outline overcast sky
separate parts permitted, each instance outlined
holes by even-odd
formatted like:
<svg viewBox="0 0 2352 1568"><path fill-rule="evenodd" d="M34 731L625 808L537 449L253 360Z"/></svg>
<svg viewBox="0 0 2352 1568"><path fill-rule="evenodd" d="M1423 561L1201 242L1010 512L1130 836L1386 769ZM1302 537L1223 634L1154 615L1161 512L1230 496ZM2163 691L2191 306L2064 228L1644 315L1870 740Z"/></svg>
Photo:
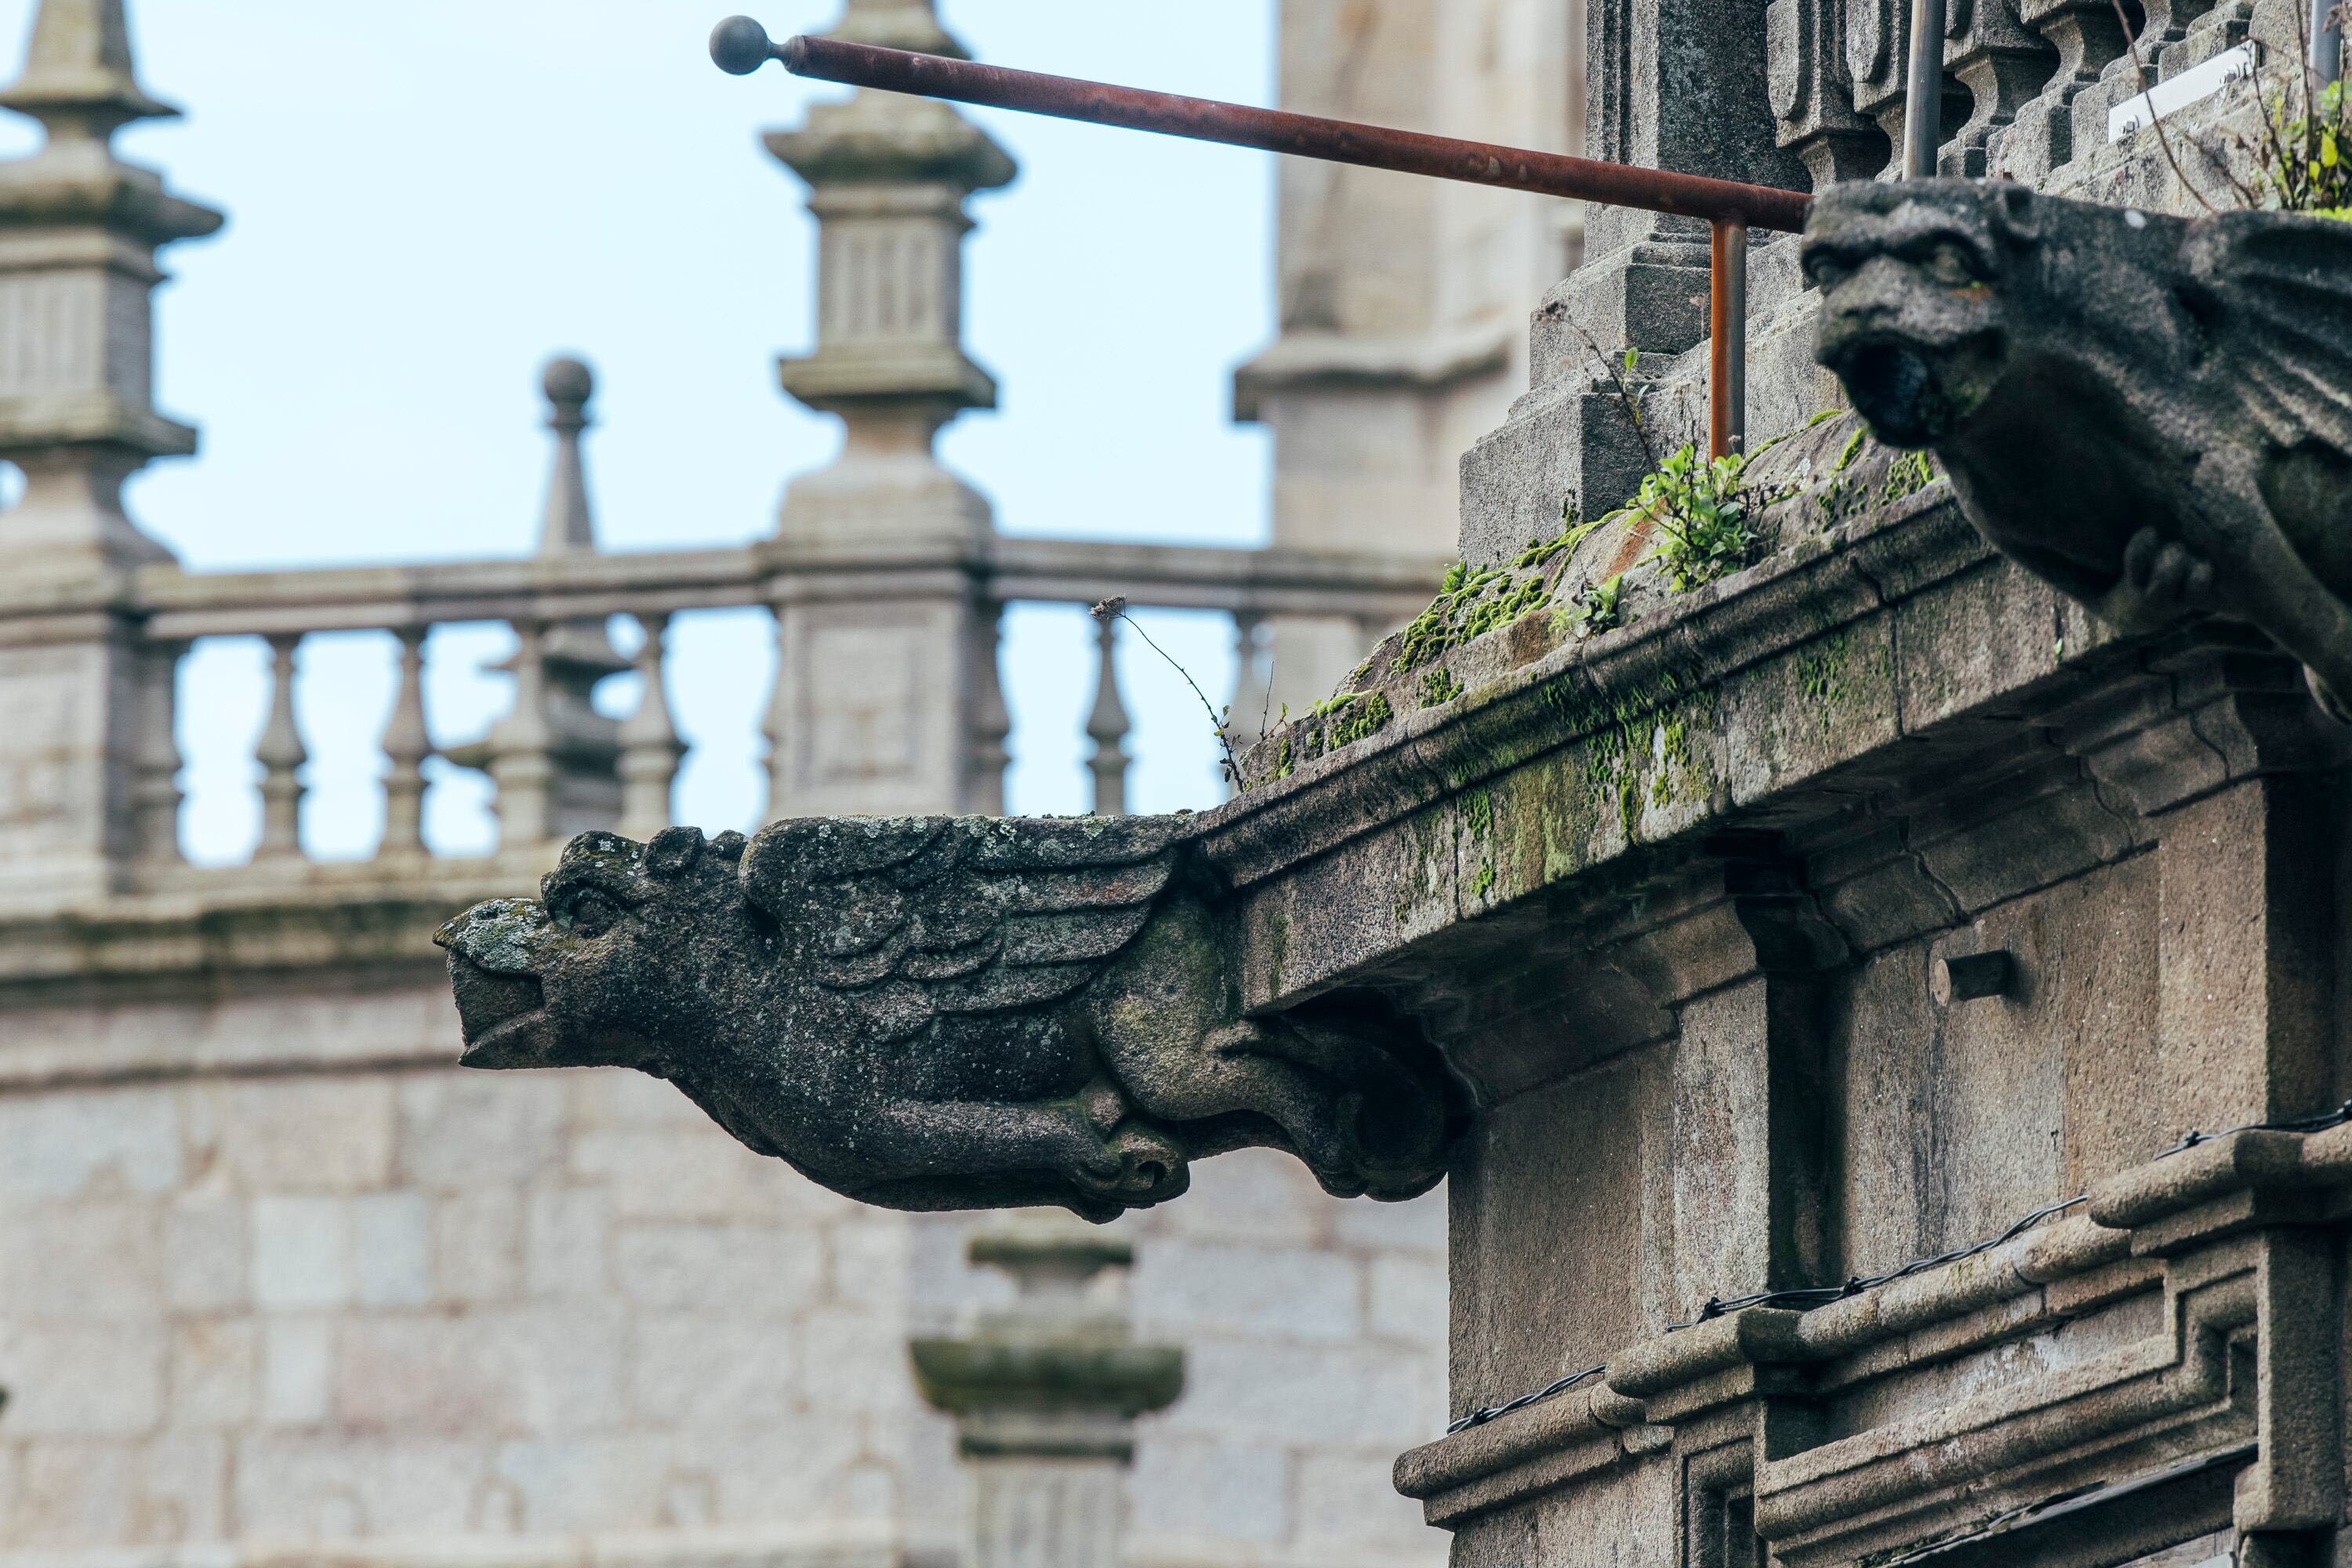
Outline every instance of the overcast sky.
<svg viewBox="0 0 2352 1568"><path fill-rule="evenodd" d="M798 183L757 145L761 129L798 121L814 92L773 68L740 80L709 66L704 40L730 0L417 0L392 8L299 0L131 0L143 82L188 115L123 132L119 147L230 216L223 235L166 253L175 280L159 293L158 404L204 430L198 458L155 465L131 489L133 515L197 570L525 553L532 545L547 459L537 370L554 351L588 357L601 380L588 458L602 539L614 550L734 543L768 531L784 480L829 457L838 426L781 398L772 361L810 344L812 239ZM967 275L969 348L1000 379L1000 411L964 418L942 440L946 459L993 498L1006 531L1255 543L1265 536L1267 456L1262 433L1229 423L1229 371L1270 337L1271 172L1262 155L978 110L1024 167L1015 187L978 200ZM946 0L943 18L982 59L1262 103L1272 81L1271 0ZM748 826L760 804L752 752L773 654L758 616L719 614L678 623L673 703L696 751L681 786L679 816L709 826ZM386 640L359 636L308 643L300 710L314 759L308 839L322 854L362 853L380 830L374 745L393 693ZM251 752L263 702L257 644L204 646L183 678L190 851L205 861L241 858L257 828ZM1006 673L1016 716L1013 809L1083 810L1078 726L1091 689L1083 612L1030 607L1013 613ZM1139 648L1122 654L1142 765L1132 795L1139 810L1209 804L1217 795L1205 722L1175 675ZM472 672L512 645L497 627L438 636L431 689L436 739L468 739L504 706L504 683ZM1230 623L1172 616L1149 624L1214 693L1231 682ZM435 792L429 831L446 850L487 847L486 784L463 773ZM831 24L838 0L772 0L757 13L777 37ZM0 39L19 58L32 0L0 0ZM28 150L35 128L8 116L2 153Z"/></svg>

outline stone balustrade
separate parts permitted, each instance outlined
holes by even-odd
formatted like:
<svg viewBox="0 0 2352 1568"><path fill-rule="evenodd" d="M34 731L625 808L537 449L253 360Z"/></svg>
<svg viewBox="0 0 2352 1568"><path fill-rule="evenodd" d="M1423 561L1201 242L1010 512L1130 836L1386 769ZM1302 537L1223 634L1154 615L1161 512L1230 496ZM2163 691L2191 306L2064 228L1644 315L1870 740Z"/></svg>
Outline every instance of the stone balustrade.
<svg viewBox="0 0 2352 1568"><path fill-rule="evenodd" d="M1972 177L2000 175L2033 184L2072 172L2111 140L2110 111L2138 97L2147 86L2173 81L2247 42L2256 16L2250 0L2161 0L2119 6L2114 0L1983 0L1949 7L1945 55L1946 84L1940 172ZM1910 17L1907 0L1771 0L1766 10L1771 99L1780 144L1802 157L1815 186L1879 173L1903 141ZM2227 71L2210 72L2217 88Z"/></svg>
<svg viewBox="0 0 2352 1568"><path fill-rule="evenodd" d="M895 587L909 598L952 593L972 605L982 646L992 647L1003 608L1015 601L1087 605L1118 594L1138 607L1221 611L1235 616L1247 686L1251 627L1268 615L1351 618L1371 637L1418 610L1436 568L1427 561L1293 552L994 537L981 552L806 552L777 540L744 547L619 555L572 550L520 561L205 574L162 563L134 573L125 608L139 627L147 711L140 727L139 782L129 796L135 860L150 871L179 863L173 669L199 639L251 636L267 641L270 676L268 717L256 747L263 823L253 865L298 861L307 752L294 705L303 641L314 634L381 630L397 638L397 693L383 734L384 826L378 858L423 856L426 763L437 755L491 775L502 850L548 843L595 826L646 836L670 822L670 789L685 753L665 696L666 629L675 616L700 611L847 600L887 621ZM515 633L513 708L488 736L467 746L435 747L425 679L435 627L502 622ZM993 658L974 658L960 721L964 809L1000 810L1008 717ZM1129 725L1107 627L1088 728L1096 809L1124 810ZM640 679L638 708L598 744L576 732L589 688L630 669ZM632 617L646 634L633 659L583 660L567 640L617 616ZM809 742L772 702L765 731L781 756ZM771 785L788 811L789 782Z"/></svg>

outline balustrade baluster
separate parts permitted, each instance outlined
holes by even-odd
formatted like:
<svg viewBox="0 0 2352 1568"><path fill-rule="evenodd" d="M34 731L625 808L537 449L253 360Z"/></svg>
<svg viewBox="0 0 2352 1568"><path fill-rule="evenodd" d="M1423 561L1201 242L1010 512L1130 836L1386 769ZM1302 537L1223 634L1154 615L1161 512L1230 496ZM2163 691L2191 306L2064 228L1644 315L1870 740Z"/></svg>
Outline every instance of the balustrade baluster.
<svg viewBox="0 0 2352 1568"><path fill-rule="evenodd" d="M299 810L305 791L298 772L309 760L296 721L294 704L296 654L302 637L300 633L273 635L267 638L272 653L273 695L269 714L255 752L264 771L260 789L263 807L261 835L256 856L257 860L278 860L299 858Z"/></svg>
<svg viewBox="0 0 2352 1568"><path fill-rule="evenodd" d="M1094 812L1100 816L1118 816L1127 814L1126 785L1129 760L1122 743L1131 727L1118 691L1115 660L1117 617L1103 616L1097 626L1099 664L1097 692L1086 729L1096 746L1088 763L1094 778Z"/></svg>
<svg viewBox="0 0 2352 1568"><path fill-rule="evenodd" d="M136 749L131 805L135 858L150 865L176 863L180 858L177 832L182 795L177 779L183 761L176 741L176 669L190 645L184 642L156 642L144 646L137 673Z"/></svg>
<svg viewBox="0 0 2352 1568"><path fill-rule="evenodd" d="M422 764L433 753L423 700L424 647L429 627L402 627L397 633L401 645L401 676L399 690L381 743L391 763L385 783L385 827L379 855L422 854L422 805L426 784Z"/></svg>
<svg viewBox="0 0 2352 1568"><path fill-rule="evenodd" d="M488 769L496 787L495 807L500 826L501 850L537 845L549 838L552 824L551 808L553 728L549 716L546 669L546 622L516 623L520 646L512 664L517 684L514 710L495 733L499 750Z"/></svg>
<svg viewBox="0 0 2352 1568"><path fill-rule="evenodd" d="M774 679L760 732L767 744L766 775L770 793L761 821L778 819L790 797L789 771L792 764L789 738L793 733L791 685L796 651L786 608L781 605L772 606L777 658Z"/></svg>
<svg viewBox="0 0 2352 1568"><path fill-rule="evenodd" d="M1955 0L1947 54L1947 71L1969 88L1973 104L1969 118L1956 129L1947 123L1937 169L1947 176L1983 178L1990 165L1992 139L2011 128L2021 109L2050 82L2059 65L2055 49L2020 23L2011 0Z"/></svg>
<svg viewBox="0 0 2352 1568"><path fill-rule="evenodd" d="M1000 668L1002 605L983 602L975 612L971 740L967 809L986 816L1003 816L1005 772L1011 760L1007 744L1012 721L1003 689Z"/></svg>
<svg viewBox="0 0 2352 1568"><path fill-rule="evenodd" d="M1855 109L1858 84L1848 74L1846 32L1847 0L1771 0L1766 9L1768 95L1777 122L1779 144L1795 151L1807 165L1815 192L1843 180L1870 177L1886 164L1891 150L1883 131Z"/></svg>
<svg viewBox="0 0 2352 1568"><path fill-rule="evenodd" d="M621 832L635 838L648 839L673 822L672 791L682 751L667 702L664 670L668 616L648 615L638 616L645 638L634 662L642 682L642 694L635 711L620 725L618 770L623 782Z"/></svg>
<svg viewBox="0 0 2352 1568"><path fill-rule="evenodd" d="M1264 616L1251 613L1234 614L1237 655L1235 689L1228 721L1229 734L1236 752L1259 740L1271 721L1270 693L1272 672Z"/></svg>

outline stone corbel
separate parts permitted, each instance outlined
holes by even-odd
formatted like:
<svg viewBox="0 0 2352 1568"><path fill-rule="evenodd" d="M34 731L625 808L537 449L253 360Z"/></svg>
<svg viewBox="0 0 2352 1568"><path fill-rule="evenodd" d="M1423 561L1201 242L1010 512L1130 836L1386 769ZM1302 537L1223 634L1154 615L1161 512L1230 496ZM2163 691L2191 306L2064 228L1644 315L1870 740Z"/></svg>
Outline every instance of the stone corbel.
<svg viewBox="0 0 2352 1568"><path fill-rule="evenodd" d="M2125 675L2053 711L2033 716L2050 726L2058 742L2144 816L2156 817L2252 778L2285 774L2328 773L2352 761L2352 730L2327 720L2311 701L2299 666L2242 634L2235 637L2207 636L2157 653L2142 672Z"/></svg>

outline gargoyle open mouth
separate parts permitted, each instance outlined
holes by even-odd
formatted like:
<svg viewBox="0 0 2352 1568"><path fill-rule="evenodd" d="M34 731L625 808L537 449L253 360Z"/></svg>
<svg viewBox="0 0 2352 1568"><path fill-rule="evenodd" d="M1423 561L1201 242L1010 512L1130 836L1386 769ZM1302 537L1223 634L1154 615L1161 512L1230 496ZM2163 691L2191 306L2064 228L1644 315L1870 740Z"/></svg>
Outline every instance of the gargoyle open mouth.
<svg viewBox="0 0 2352 1568"><path fill-rule="evenodd" d="M1900 447L1920 447L1945 434L1948 404L1937 372L1926 357L1906 344L1883 340L1865 340L1846 350L1832 367L1845 385L1854 406L1883 443Z"/></svg>
<svg viewBox="0 0 2352 1568"><path fill-rule="evenodd" d="M542 986L537 975L495 973L457 952L451 952L449 964L453 991L459 1013L464 1046L461 1065L481 1068L547 1066L548 1026Z"/></svg>

